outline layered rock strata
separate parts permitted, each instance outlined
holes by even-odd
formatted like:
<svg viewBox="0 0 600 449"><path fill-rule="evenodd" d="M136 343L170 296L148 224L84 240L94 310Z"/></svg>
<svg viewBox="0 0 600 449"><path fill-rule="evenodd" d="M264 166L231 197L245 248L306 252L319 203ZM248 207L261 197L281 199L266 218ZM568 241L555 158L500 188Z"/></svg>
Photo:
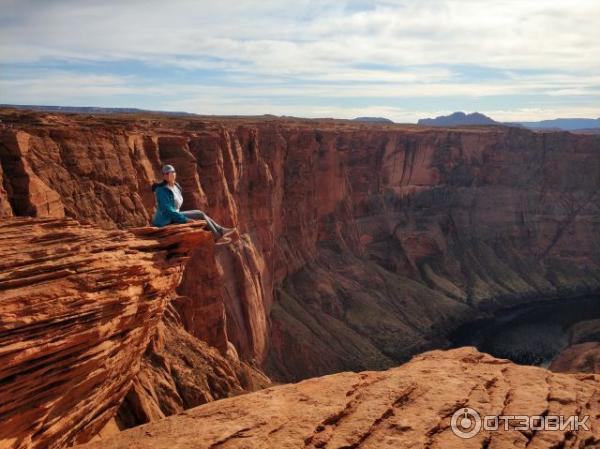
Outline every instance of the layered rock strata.
<svg viewBox="0 0 600 449"><path fill-rule="evenodd" d="M260 391L203 405L160 421L125 431L118 435L79 447L87 449L146 449L169 448L176 449L229 448L350 448L378 449L386 447L411 448L490 448L499 449L534 448L600 448L600 377L596 375L575 375L551 373L542 368L516 365L507 360L494 358L470 346L447 351L430 351L417 356L404 365L383 371L343 372L270 388ZM468 407L483 416L563 416L586 424L575 431L575 424L565 426L560 430L542 430L538 417L531 428L523 428L523 421L509 420L507 429L501 420L498 430L490 430L490 423L471 438L461 439L452 430L452 416ZM470 415L471 427L456 429L466 431L474 427L475 415Z"/></svg>
<svg viewBox="0 0 600 449"><path fill-rule="evenodd" d="M174 163L184 190L184 209L203 209L223 225L239 227L242 239L214 256L222 281L206 292L190 279L178 294L191 299L182 318L189 331L226 354L231 343L242 360L254 362L278 380L293 380L348 369L368 369L389 367L420 351L445 344L445 334L463 322L512 304L600 291L599 229L600 137L562 132L537 133L509 127L440 128L354 123L345 121L254 118L167 117L159 115L69 115L7 111L1 113L4 126L0 133L0 161L4 172L0 214L85 217L108 229L144 226L149 222L155 202L148 184L159 177L161 163ZM185 269L196 273L207 260L199 258Z"/></svg>
<svg viewBox="0 0 600 449"><path fill-rule="evenodd" d="M0 221L0 448L63 448L75 442L87 441L112 419L140 369L142 357L163 318L163 314L181 280L183 269L191 251L198 246L213 245L212 236L202 222L150 231L151 236L138 237L125 230L103 230L89 222L65 218L44 218L14 217Z"/></svg>

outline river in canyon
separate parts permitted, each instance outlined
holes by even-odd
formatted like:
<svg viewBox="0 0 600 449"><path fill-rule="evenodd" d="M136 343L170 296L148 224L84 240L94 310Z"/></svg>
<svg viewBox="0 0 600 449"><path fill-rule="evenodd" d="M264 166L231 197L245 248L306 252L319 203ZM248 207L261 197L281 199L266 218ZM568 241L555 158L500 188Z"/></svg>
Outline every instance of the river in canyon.
<svg viewBox="0 0 600 449"><path fill-rule="evenodd" d="M463 325L450 335L451 347L473 346L496 357L510 359L516 363L548 367L554 357L570 344L579 343L583 341L597 341L600 336L600 296L584 296L566 299L546 300L499 311L492 317L482 319Z"/></svg>

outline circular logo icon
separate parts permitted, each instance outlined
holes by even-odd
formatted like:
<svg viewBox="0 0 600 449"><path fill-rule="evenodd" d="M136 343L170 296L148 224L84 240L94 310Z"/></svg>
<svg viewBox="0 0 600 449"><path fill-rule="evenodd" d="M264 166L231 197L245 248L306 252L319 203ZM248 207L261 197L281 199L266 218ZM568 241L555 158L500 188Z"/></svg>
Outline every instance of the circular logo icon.
<svg viewBox="0 0 600 449"><path fill-rule="evenodd" d="M460 408L452 415L451 424L452 432L457 436L464 439L472 438L474 436L481 430L482 422L481 418L478 412L471 408Z"/></svg>

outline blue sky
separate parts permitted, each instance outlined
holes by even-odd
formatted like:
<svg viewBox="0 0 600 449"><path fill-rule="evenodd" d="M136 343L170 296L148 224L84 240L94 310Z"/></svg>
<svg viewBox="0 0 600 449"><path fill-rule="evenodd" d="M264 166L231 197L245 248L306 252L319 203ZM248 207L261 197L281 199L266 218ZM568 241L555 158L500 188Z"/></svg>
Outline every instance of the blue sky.
<svg viewBox="0 0 600 449"><path fill-rule="evenodd" d="M320 117L384 116L403 123L460 110L483 112L499 120L537 120L561 117L600 117L600 3L596 0L487 0L355 1L271 0L256 1L128 0L0 0L0 103L144 108L214 114L268 114Z"/></svg>

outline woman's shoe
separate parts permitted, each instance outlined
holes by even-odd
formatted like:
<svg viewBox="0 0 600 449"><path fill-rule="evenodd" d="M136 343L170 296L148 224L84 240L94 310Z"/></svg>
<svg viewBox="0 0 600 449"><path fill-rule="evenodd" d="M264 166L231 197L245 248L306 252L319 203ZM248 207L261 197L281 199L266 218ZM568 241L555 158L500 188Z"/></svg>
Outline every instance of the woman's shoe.
<svg viewBox="0 0 600 449"><path fill-rule="evenodd" d="M230 234L236 231L236 229L235 227L231 228L225 227L223 227L219 229L219 231L223 237L224 236Z"/></svg>
<svg viewBox="0 0 600 449"><path fill-rule="evenodd" d="M235 228L222 227L218 229L218 234L214 234L214 240L216 245L222 245L227 244L232 242L231 236L238 230Z"/></svg>
<svg viewBox="0 0 600 449"><path fill-rule="evenodd" d="M223 237L217 240L216 239L215 245L224 245L232 242L231 238L227 237Z"/></svg>

